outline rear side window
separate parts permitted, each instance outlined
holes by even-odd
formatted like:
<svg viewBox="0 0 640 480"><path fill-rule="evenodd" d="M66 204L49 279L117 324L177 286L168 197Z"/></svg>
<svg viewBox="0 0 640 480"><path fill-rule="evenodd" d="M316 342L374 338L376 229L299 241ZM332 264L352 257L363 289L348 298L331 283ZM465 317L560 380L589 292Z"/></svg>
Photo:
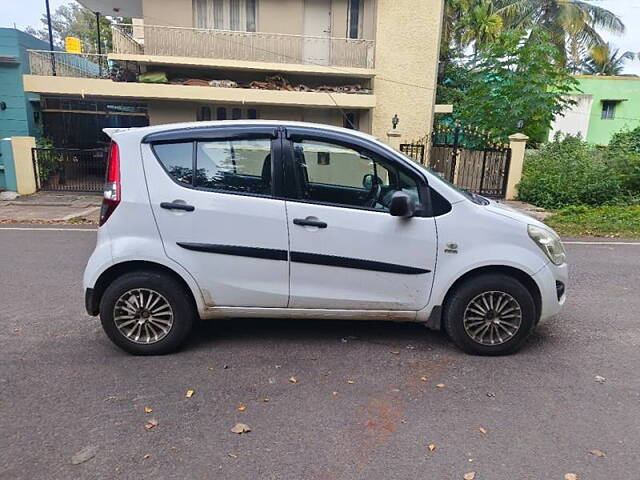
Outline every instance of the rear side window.
<svg viewBox="0 0 640 480"><path fill-rule="evenodd" d="M193 145L191 141L184 143L157 144L153 147L157 157L174 180L180 183L191 185L193 181Z"/></svg>
<svg viewBox="0 0 640 480"><path fill-rule="evenodd" d="M174 181L202 189L253 194L270 195L272 190L271 165L271 141L267 138L222 140L158 144L153 146L156 155ZM194 148L195 150L195 175L194 172Z"/></svg>
<svg viewBox="0 0 640 480"><path fill-rule="evenodd" d="M197 170L196 171L195 186L201 188L258 194L271 194L271 141L267 139L249 139L247 140L228 140L197 142L196 155Z"/></svg>

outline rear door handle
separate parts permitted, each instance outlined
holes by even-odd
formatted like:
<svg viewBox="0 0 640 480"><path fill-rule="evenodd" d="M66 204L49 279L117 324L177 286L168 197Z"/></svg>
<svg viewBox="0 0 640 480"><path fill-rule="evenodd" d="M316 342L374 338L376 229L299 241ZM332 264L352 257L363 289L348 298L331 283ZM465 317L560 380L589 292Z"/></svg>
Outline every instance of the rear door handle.
<svg viewBox="0 0 640 480"><path fill-rule="evenodd" d="M300 218L296 218L292 221L295 225L304 226L311 226L319 228L327 228L327 224L328 223L317 220L306 219Z"/></svg>
<svg viewBox="0 0 640 480"><path fill-rule="evenodd" d="M190 212L195 210L195 206L182 203L172 202L162 202L160 205L161 208L171 210L181 210L185 211Z"/></svg>

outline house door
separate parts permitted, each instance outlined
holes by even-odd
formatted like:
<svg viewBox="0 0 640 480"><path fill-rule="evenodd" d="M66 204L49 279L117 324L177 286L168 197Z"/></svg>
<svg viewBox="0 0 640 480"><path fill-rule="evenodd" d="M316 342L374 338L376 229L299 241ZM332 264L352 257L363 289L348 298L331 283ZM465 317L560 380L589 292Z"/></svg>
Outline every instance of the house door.
<svg viewBox="0 0 640 480"><path fill-rule="evenodd" d="M329 65L331 49L331 0L305 0L304 5L304 35L302 49L304 63L323 65Z"/></svg>

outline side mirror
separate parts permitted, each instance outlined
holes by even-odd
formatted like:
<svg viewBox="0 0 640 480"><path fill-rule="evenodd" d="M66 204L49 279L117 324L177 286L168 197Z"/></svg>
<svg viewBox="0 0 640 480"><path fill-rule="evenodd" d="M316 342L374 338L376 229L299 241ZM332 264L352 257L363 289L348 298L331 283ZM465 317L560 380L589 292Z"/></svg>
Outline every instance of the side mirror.
<svg viewBox="0 0 640 480"><path fill-rule="evenodd" d="M373 174L365 174L363 177L362 182L362 186L367 190L372 190L374 178Z"/></svg>
<svg viewBox="0 0 640 480"><path fill-rule="evenodd" d="M391 216L404 217L409 217L413 215L415 209L415 205L413 199L407 194L401 191L395 191L392 196L390 203L389 212Z"/></svg>

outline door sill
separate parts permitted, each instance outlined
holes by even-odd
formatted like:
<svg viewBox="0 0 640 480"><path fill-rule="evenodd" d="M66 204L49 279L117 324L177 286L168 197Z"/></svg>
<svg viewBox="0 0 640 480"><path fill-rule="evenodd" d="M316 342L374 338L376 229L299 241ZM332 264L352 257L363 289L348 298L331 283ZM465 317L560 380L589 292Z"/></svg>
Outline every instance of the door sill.
<svg viewBox="0 0 640 480"><path fill-rule="evenodd" d="M366 320L376 320L406 322L416 322L417 311L379 310L359 310L325 309L281 308L249 307L206 307L205 311L201 313L201 319L240 318L278 318L299 319Z"/></svg>

